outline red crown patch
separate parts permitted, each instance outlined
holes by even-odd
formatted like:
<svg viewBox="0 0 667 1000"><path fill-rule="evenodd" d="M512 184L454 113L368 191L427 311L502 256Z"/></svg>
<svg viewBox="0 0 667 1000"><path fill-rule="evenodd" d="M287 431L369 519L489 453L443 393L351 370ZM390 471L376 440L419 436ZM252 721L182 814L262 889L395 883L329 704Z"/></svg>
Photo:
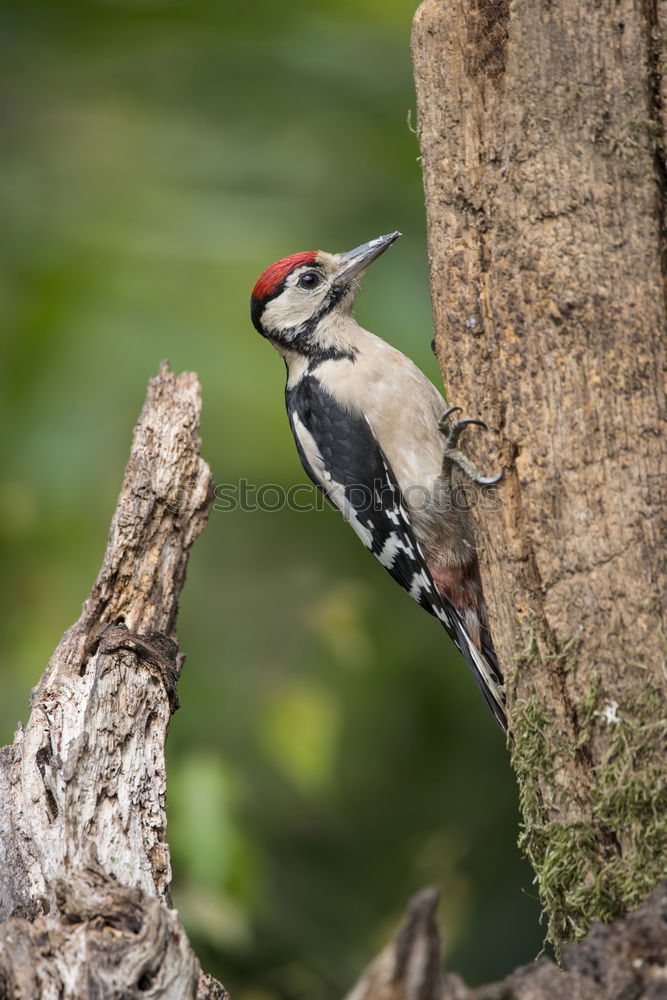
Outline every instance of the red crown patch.
<svg viewBox="0 0 667 1000"><path fill-rule="evenodd" d="M306 251L290 255L276 262L264 271L255 284L252 294L255 299L262 300L272 295L288 275L294 268L304 264L312 263L317 257L317 251Z"/></svg>

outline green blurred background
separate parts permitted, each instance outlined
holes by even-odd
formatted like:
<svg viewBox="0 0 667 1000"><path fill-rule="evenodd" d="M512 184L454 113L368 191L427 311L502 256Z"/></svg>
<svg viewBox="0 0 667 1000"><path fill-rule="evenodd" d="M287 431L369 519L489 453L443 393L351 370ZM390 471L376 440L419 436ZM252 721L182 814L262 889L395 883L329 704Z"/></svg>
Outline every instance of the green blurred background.
<svg viewBox="0 0 667 1000"><path fill-rule="evenodd" d="M276 258L301 249L343 250L398 227L406 236L368 273L357 310L359 320L411 355L435 380L419 150L407 119L414 103L409 54L411 0L225 3L220 0L107 0L79 3L4 2L2 13L2 280L0 527L2 579L0 740L10 743L16 722L27 716L27 698L62 631L76 618L97 570L146 382L162 359L199 373L203 390L203 452L218 482L291 485L304 480L283 413L283 364L248 322L248 294L258 274ZM440 885L447 964L475 983L500 976L538 951L542 937L530 868L517 852L517 799L502 740L464 667L440 628L397 588L333 511L299 511L216 510L192 557L178 628L187 659L169 740L169 835L174 864L174 898L205 967L223 979L237 1000L340 997L385 941L411 893L429 883Z"/></svg>

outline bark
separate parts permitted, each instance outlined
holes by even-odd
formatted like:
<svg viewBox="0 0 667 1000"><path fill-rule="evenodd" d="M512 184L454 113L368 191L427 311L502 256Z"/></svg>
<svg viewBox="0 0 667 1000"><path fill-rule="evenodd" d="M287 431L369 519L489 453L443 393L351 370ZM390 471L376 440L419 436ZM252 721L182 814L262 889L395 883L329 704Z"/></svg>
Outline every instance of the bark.
<svg viewBox="0 0 667 1000"><path fill-rule="evenodd" d="M667 995L667 884L666 880L656 888L648 900L622 922L611 926L595 925L584 941L565 946L562 970L548 959L541 959L516 970L503 981L473 989L468 988L458 975L441 972L441 944L436 918L438 892L433 889L423 890L410 901L404 919L393 939L366 971L344 1000L643 1000L663 1000Z"/></svg>
<svg viewBox="0 0 667 1000"><path fill-rule="evenodd" d="M176 685L183 661L176 642L175 620L190 547L206 522L213 494L209 469L199 456L199 387L194 374L173 375L165 363L150 384L112 523L102 568L78 621L65 633L32 696L30 717L24 731L20 726L12 746L0 750L0 983L0 997L70 1000L92 997L212 998L225 996L221 986L203 975L169 899L170 861L166 840L164 747L171 714L177 706Z"/></svg>
<svg viewBox="0 0 667 1000"><path fill-rule="evenodd" d="M498 505L477 503L473 512L493 633L507 681L512 758L519 782L523 820L522 844L532 859L553 942L583 935L594 920L612 921L642 900L665 872L666 807L664 620L665 572L664 354L665 296L664 22L665 2L553 0L425 0L414 19L413 50L428 221L436 347L449 401L486 420L493 433L468 437L470 454L483 466L506 469Z"/></svg>

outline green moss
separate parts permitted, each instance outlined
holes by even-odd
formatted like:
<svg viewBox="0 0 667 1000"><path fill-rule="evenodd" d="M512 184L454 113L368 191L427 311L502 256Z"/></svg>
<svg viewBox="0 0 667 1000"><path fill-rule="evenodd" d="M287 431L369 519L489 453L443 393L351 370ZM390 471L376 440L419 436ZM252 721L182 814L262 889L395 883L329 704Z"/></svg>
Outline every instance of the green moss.
<svg viewBox="0 0 667 1000"><path fill-rule="evenodd" d="M509 676L508 681L510 685L508 693L511 702L515 703L517 700L517 684L523 672L532 668L533 664L539 664L540 659L536 636L532 627L529 632L529 641L527 646L523 653L516 659L515 668Z"/></svg>
<svg viewBox="0 0 667 1000"><path fill-rule="evenodd" d="M667 866L667 789L664 770L664 758L667 736L667 724L662 696L654 689L648 688L632 703L620 704L615 714L619 722L609 723L613 736L603 759L596 769L593 816L595 823L613 839L616 849L609 865L607 879L620 911L641 901L664 873Z"/></svg>
<svg viewBox="0 0 667 1000"><path fill-rule="evenodd" d="M557 754L549 739L552 715L537 698L533 697L517 705L513 715L513 734L512 757L519 784L520 805L523 821L519 844L529 857L535 871L544 913L549 917L549 937L553 940L551 915L555 909L554 891L550 888L552 881L556 886L563 880L550 869L561 867L557 860L560 853L555 825L548 820L551 803L544 798L554 786L554 778L558 763Z"/></svg>
<svg viewBox="0 0 667 1000"><path fill-rule="evenodd" d="M595 710L600 696L600 682L597 677L588 687L584 696L577 706L577 715L578 733L577 746L581 747L586 745L590 739L592 727L594 723L596 714Z"/></svg>
<svg viewBox="0 0 667 1000"><path fill-rule="evenodd" d="M664 751L667 727L660 693L652 689L625 703L601 705L598 685L592 685L577 708L580 731L579 747L588 742L594 726L600 727L608 748L594 771L594 786L581 789L582 796L590 796L590 806L584 799L581 811L590 813L590 822L567 822L558 819L558 770L577 751L573 746L553 744L552 714L534 698L519 704L514 711L513 761L520 784L520 802L524 820L519 843L531 859L548 924L548 937L555 944L584 935L594 920L610 922L640 902L664 874L667 851L667 797L664 768Z"/></svg>
<svg viewBox="0 0 667 1000"><path fill-rule="evenodd" d="M557 652L552 653L547 659L562 674L567 673L577 663L578 652L582 642L581 638L577 637L572 637L561 645Z"/></svg>

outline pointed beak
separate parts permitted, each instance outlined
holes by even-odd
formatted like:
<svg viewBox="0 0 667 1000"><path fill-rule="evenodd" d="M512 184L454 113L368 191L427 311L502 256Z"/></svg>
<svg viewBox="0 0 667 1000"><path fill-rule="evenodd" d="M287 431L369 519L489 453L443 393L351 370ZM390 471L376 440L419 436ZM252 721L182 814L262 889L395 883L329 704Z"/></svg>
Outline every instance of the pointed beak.
<svg viewBox="0 0 667 1000"><path fill-rule="evenodd" d="M339 254L340 266L335 282L346 282L363 273L367 266L385 252L402 234L398 231L393 233L378 237L345 253Z"/></svg>

